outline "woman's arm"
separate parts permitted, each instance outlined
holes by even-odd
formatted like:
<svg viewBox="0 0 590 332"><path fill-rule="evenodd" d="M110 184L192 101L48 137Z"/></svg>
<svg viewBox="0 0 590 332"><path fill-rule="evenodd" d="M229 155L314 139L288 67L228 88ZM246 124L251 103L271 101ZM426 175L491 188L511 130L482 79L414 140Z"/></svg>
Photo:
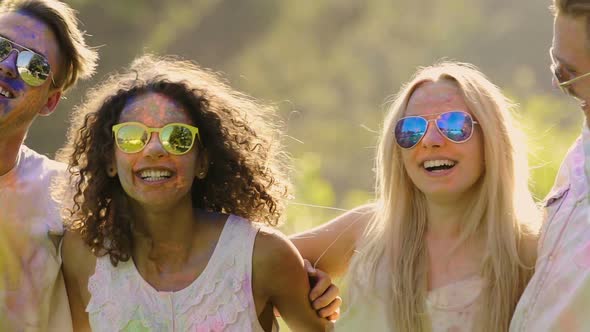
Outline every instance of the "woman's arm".
<svg viewBox="0 0 590 332"><path fill-rule="evenodd" d="M343 214L336 218L320 226L304 232L292 235L289 238L294 244L302 256L313 264L319 269L327 273L333 277L341 276L346 272L351 257L361 236L374 214L374 204L368 204L356 208Z"/></svg>
<svg viewBox="0 0 590 332"><path fill-rule="evenodd" d="M93 274L96 262L96 258L84 243L78 234L70 232L66 232L64 236L62 247L62 259L63 263L62 268L71 312L74 331L90 331L88 315L85 310L90 297L88 289L88 279Z"/></svg>
<svg viewBox="0 0 590 332"><path fill-rule="evenodd" d="M257 312L259 316L269 302L278 309L291 330L296 331L323 331L331 329L332 323L328 320L320 317L312 307L308 297L310 287L303 260L291 242L278 231L271 231L262 229L257 235L254 247L253 262L253 289Z"/></svg>

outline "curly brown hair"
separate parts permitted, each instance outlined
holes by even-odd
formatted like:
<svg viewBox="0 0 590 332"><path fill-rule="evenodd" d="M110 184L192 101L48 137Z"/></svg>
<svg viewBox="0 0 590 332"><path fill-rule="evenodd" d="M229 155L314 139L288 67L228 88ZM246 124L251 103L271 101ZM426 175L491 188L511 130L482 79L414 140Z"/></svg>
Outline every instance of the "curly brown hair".
<svg viewBox="0 0 590 332"><path fill-rule="evenodd" d="M202 144L209 156L210 163L207 175L204 179L195 179L191 190L193 207L209 211L232 214L273 226L277 225L284 209L290 186L286 173L287 158L278 142L281 131L273 107L262 105L250 97L233 90L220 80L218 76L192 62L172 57L158 57L151 55L144 55L133 62L128 70L111 76L103 83L89 92L85 102L74 111L68 134L68 143L57 153L57 159L69 163L70 178L55 188L62 193L73 190L72 199L65 204L64 217L67 228L80 234L85 242L97 256L109 255L113 264L128 260L133 246L131 228L133 218L125 211L129 211L127 197L117 177L108 177L107 170L114 156L114 141L111 128L116 124L125 105L131 98L151 92L162 94L180 103L198 128Z"/></svg>

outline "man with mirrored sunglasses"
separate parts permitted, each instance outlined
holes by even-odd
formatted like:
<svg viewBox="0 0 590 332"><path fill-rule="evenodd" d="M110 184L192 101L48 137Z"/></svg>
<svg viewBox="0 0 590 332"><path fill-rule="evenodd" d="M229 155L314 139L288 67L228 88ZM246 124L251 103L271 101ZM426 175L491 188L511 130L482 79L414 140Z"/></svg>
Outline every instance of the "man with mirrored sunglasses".
<svg viewBox="0 0 590 332"><path fill-rule="evenodd" d="M68 303L60 268L61 262L59 247L63 231L57 203L50 196L51 181L65 172L65 165L55 162L26 147L23 143L32 122L40 115L50 115L56 108L62 94L75 84L78 79L90 77L96 65L97 53L87 46L73 10L65 3L55 0L1 0L0 6L0 331L67 331L72 329Z"/></svg>
<svg viewBox="0 0 590 332"><path fill-rule="evenodd" d="M590 6L590 0L553 0L554 22L554 35L550 54L553 83L565 93L577 99L586 117L581 136L570 149L559 171L554 187L545 200L545 218L537 249L537 259L534 275L524 292L518 304L509 331L590 331L590 200L589 196L590 178Z"/></svg>

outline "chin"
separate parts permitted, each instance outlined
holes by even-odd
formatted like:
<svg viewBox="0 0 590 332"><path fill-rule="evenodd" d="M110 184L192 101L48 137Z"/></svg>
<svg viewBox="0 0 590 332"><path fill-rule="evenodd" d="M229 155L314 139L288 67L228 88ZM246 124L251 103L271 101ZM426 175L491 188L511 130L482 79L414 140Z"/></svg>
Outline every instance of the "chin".
<svg viewBox="0 0 590 332"><path fill-rule="evenodd" d="M453 201L463 200L465 195L469 194L471 192L469 189L461 188L430 188L430 190L423 191L423 192L427 199L430 199L438 201L444 201L455 202Z"/></svg>

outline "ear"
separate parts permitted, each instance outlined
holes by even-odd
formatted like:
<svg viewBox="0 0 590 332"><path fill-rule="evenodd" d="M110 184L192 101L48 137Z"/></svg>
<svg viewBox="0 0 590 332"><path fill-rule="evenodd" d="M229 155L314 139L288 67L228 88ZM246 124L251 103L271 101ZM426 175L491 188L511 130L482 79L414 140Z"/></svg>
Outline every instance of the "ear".
<svg viewBox="0 0 590 332"><path fill-rule="evenodd" d="M107 167L106 172L109 177L114 178L117 174L117 169L115 160L112 158L110 163L107 164Z"/></svg>
<svg viewBox="0 0 590 332"><path fill-rule="evenodd" d="M209 159L208 152L206 149L202 148L198 153L197 161L195 167L195 176L200 180L204 179L207 175L209 166Z"/></svg>
<svg viewBox="0 0 590 332"><path fill-rule="evenodd" d="M38 113L42 116L47 116L51 114L56 108L60 100L62 94L61 90L57 90L53 92L50 92L50 96L48 97L47 102L44 106Z"/></svg>

